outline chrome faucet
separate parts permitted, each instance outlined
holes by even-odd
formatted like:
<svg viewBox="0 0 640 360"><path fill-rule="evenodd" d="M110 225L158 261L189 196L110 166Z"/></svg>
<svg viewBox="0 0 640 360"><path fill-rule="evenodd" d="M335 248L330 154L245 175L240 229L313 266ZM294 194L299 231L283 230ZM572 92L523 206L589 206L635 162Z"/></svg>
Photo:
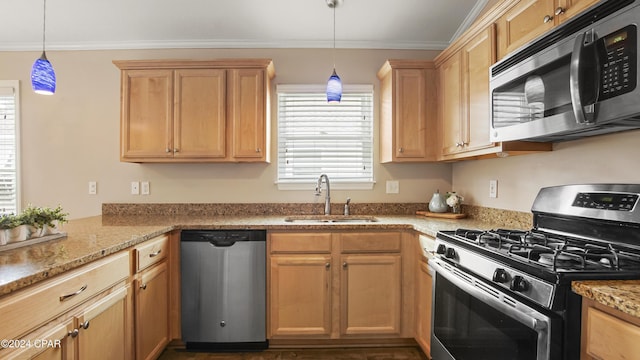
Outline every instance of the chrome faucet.
<svg viewBox="0 0 640 360"><path fill-rule="evenodd" d="M322 185L322 180L324 179L326 184L325 205L324 214L326 215L330 215L331 210L330 199L330 182L328 176L325 174L321 174L317 181L317 185L316 187L315 194L316 196L320 196L322 191L321 187Z"/></svg>

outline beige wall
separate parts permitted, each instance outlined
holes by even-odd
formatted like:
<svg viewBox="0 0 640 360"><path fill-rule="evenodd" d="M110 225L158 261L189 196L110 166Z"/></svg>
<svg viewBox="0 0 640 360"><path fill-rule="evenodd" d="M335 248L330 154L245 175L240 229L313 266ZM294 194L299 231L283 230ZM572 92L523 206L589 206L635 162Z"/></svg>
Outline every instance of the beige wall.
<svg viewBox="0 0 640 360"><path fill-rule="evenodd" d="M465 203L489 207L529 212L533 201L540 187L578 183L640 183L640 130L606 135L554 144L553 152L476 161L459 162L453 165L453 187L465 197ZM498 198L489 198L489 179L498 179Z"/></svg>
<svg viewBox="0 0 640 360"><path fill-rule="evenodd" d="M276 177L275 140L275 105L272 120L272 164L132 164L119 162L119 71L110 61L117 59L262 57L274 59L276 73L275 83L325 83L331 72L333 51L325 49L182 50L72 51L51 51L47 53L56 71L58 82L56 95L49 97L35 94L31 91L29 76L32 63L40 54L36 52L0 52L0 79L21 81L22 158L22 204L54 206L60 204L75 218L99 214L102 202L238 202L313 202L322 200L314 196L312 187L307 191L279 191L273 183ZM372 191L333 191L332 201L343 202L348 195L354 202L424 202L437 189L443 191L451 189L451 164L400 164L380 165L377 154L374 160L376 185ZM374 90L378 88L377 71L387 58L403 58L432 59L436 53L427 51L337 50L336 67L345 84L374 84ZM151 196L134 196L129 194L129 183L134 180L151 182ZM385 180L400 180L400 194L385 194ZM88 195L88 183L92 180L98 182L98 195ZM378 109L377 102L374 110L377 135Z"/></svg>

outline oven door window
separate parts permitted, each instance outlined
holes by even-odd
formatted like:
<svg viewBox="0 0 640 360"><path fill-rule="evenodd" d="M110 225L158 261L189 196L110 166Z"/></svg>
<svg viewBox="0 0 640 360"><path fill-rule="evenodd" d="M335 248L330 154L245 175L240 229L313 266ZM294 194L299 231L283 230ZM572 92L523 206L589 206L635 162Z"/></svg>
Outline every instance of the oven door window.
<svg viewBox="0 0 640 360"><path fill-rule="evenodd" d="M533 360L537 359L538 334L533 330L468 294L436 272L436 288L434 298L434 335L456 360L479 360L483 359L500 360Z"/></svg>

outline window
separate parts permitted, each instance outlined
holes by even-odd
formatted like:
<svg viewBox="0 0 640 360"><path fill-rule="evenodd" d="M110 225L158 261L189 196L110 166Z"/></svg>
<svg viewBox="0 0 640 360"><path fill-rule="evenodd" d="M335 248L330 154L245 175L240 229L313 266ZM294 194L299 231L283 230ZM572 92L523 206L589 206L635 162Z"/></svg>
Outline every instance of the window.
<svg viewBox="0 0 640 360"><path fill-rule="evenodd" d="M325 86L291 85L279 85L277 89L278 95L278 176L277 182L280 189L303 189L294 185L314 183L321 174L327 174L334 188L369 189L373 187L373 87L369 85L353 86L345 86L341 102L337 104L329 104L326 99Z"/></svg>
<svg viewBox="0 0 640 360"><path fill-rule="evenodd" d="M19 121L19 81L0 81L0 213L18 213L19 209L18 157Z"/></svg>

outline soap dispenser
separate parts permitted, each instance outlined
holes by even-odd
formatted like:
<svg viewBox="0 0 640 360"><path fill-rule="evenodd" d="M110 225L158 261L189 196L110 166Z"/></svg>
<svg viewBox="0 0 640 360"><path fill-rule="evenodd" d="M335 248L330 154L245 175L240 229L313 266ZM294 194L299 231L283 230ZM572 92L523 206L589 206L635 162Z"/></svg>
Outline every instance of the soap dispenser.
<svg viewBox="0 0 640 360"><path fill-rule="evenodd" d="M433 195L430 202L429 203L429 211L436 213L443 213L447 211L448 207L443 196L439 193L438 189Z"/></svg>

